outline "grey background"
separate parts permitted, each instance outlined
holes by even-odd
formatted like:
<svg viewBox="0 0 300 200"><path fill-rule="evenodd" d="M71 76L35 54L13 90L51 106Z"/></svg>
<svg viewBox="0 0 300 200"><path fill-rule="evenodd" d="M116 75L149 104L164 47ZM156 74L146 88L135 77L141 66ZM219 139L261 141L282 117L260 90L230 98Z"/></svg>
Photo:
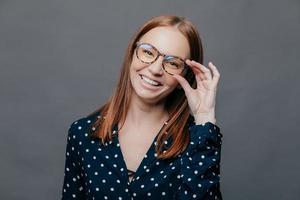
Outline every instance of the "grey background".
<svg viewBox="0 0 300 200"><path fill-rule="evenodd" d="M175 14L185 16L196 24L202 36L205 53L205 65L210 61L214 62L221 74L217 98L217 122L224 136L222 150L221 177L221 188L224 199L229 200L295 200L300 198L299 121L299 92L300 0L270 1L231 0L223 1L212 0L206 1L124 1L34 0L0 0L0 104L1 108L0 173L0 199L21 199L25 200L40 199L59 199L61 195L67 130L71 122L88 114L102 105L112 92L116 82L126 47L130 38L140 25L153 16L164 14Z"/></svg>

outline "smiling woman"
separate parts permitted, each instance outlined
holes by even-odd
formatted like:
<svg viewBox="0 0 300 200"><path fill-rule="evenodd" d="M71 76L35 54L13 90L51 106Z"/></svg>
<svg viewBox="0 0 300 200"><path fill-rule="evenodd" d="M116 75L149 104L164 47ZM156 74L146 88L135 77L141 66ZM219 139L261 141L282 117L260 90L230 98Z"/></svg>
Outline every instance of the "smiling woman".
<svg viewBox="0 0 300 200"><path fill-rule="evenodd" d="M133 56L130 68L130 78L133 89L133 99L138 98L149 103L159 102L169 95L178 85L178 81L169 73L171 72L181 74L185 66L184 64L184 60L179 58L190 58L189 46L188 42L184 35L175 27L163 26L161 27L156 27L147 32L139 39L140 45L136 49L136 56ZM167 56L165 53L172 54ZM177 67L177 71L173 69ZM163 54L159 52L165 52ZM176 63L179 65L176 67Z"/></svg>
<svg viewBox="0 0 300 200"><path fill-rule="evenodd" d="M210 62L209 69L202 65L203 61L203 52L200 38L195 26L184 17L176 16L159 16L151 19L141 26L129 43L125 56L119 80L113 95L106 103L94 112L73 122L69 129L68 134L62 199L198 199L222 199L220 188L220 170L221 142L222 135L219 128L216 124L215 111L215 99L220 75L216 67Z"/></svg>

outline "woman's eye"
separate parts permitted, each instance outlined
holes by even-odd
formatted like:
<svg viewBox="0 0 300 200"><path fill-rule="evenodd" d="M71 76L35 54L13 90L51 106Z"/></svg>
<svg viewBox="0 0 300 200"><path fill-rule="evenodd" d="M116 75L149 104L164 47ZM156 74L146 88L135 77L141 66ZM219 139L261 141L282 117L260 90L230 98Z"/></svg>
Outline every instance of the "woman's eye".
<svg viewBox="0 0 300 200"><path fill-rule="evenodd" d="M153 55L151 51L145 50L144 49L144 53L145 53L152 56Z"/></svg>
<svg viewBox="0 0 300 200"><path fill-rule="evenodd" d="M170 64L174 67L178 68L178 64L174 62L170 62Z"/></svg>

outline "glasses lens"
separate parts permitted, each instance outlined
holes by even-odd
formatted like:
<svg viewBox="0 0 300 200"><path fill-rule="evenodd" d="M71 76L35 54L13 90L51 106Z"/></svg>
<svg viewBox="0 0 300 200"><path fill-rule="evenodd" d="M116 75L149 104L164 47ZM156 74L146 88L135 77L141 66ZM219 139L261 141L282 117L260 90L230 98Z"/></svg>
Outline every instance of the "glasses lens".
<svg viewBox="0 0 300 200"><path fill-rule="evenodd" d="M164 64L163 63L164 70L168 72L168 73L175 74L181 74L184 68L184 63L181 59L174 57L170 56L166 56L168 57L165 57Z"/></svg>
<svg viewBox="0 0 300 200"><path fill-rule="evenodd" d="M150 45L146 44L142 44L138 46L137 53L138 58L142 60L144 62L150 63L151 62L155 60L158 55L158 52Z"/></svg>

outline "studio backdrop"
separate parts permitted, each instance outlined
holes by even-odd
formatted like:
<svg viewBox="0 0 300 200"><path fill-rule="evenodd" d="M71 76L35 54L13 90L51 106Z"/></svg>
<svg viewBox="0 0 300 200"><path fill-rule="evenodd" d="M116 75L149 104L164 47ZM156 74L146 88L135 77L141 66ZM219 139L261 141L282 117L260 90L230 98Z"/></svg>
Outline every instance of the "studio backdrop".
<svg viewBox="0 0 300 200"><path fill-rule="evenodd" d="M0 152L0 199L19 200L32 200L36 199L51 200L60 198L62 190L67 130L73 121L85 116L100 107L111 94L118 78L125 51L131 36L143 22L157 15L168 14L184 16L196 25L203 41L204 51L204 66L211 60L218 68L221 75L218 88L216 110L217 123L223 135L221 166L221 191L225 200L300 200L300 164L299 153L300 149L299 112L300 83L299 79L300 15L300 0L275 0L249 1L245 0L173 1L144 1L130 0L126 1L34 0L0 0L0 111L1 127Z"/></svg>

